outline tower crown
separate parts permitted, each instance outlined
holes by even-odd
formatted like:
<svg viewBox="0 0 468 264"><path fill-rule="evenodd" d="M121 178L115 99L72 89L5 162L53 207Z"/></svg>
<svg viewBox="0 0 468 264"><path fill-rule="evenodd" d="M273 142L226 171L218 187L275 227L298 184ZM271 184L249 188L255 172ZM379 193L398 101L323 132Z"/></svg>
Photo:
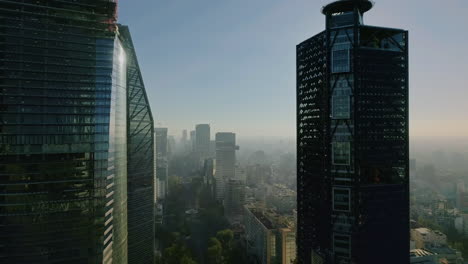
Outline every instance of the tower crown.
<svg viewBox="0 0 468 264"><path fill-rule="evenodd" d="M362 14L368 11L372 8L374 4L373 1L367 0L341 0L330 3L322 8L322 13L325 15L329 15L337 13L349 12L358 9L360 12Z"/></svg>

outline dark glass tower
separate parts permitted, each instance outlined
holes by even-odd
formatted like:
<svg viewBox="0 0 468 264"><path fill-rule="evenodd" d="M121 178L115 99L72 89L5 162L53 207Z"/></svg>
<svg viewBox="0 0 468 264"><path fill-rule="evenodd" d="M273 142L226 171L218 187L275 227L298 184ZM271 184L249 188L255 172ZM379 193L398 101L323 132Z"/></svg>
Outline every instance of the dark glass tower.
<svg viewBox="0 0 468 264"><path fill-rule="evenodd" d="M155 199L154 176L155 165L154 158L154 123L142 76L140 70L135 50L128 26L119 26L119 30L124 48L127 54L127 92L128 136L127 149L128 161L127 165L128 171L128 253L128 263L133 264L154 264L154 244L155 240L154 223L154 203Z"/></svg>
<svg viewBox="0 0 468 264"><path fill-rule="evenodd" d="M365 0L345 0L332 3L322 8L326 19L326 30L297 45L297 93L298 209L298 233L297 242L299 263L327 264L338 263L379 264L409 263L409 192L408 177L409 171L408 148L408 31L397 29L368 26L363 24L363 14L372 8L372 2Z"/></svg>
<svg viewBox="0 0 468 264"><path fill-rule="evenodd" d="M0 1L0 263L127 263L127 77L126 54L119 38L116 24L116 2L111 0L49 1Z"/></svg>

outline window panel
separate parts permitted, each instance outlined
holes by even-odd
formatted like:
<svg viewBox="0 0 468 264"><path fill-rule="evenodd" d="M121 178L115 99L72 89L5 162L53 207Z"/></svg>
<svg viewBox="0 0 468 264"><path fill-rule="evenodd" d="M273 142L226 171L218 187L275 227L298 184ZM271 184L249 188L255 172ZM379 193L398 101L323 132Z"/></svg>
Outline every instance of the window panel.
<svg viewBox="0 0 468 264"><path fill-rule="evenodd" d="M333 165L349 165L350 163L350 142L333 142L332 145L332 161Z"/></svg>
<svg viewBox="0 0 468 264"><path fill-rule="evenodd" d="M351 254L351 238L349 235L336 233L334 234L333 235L333 248L336 258L349 258Z"/></svg>
<svg viewBox="0 0 468 264"><path fill-rule="evenodd" d="M341 49L337 50L333 50L332 53L332 73L349 72L350 70L350 50L348 49Z"/></svg>
<svg viewBox="0 0 468 264"><path fill-rule="evenodd" d="M334 189L333 187L333 210L338 211L350 211L351 194L351 190L348 188L339 188L335 187Z"/></svg>
<svg viewBox="0 0 468 264"><path fill-rule="evenodd" d="M349 119L350 117L350 97L347 95L334 95L332 98L332 117L336 119Z"/></svg>

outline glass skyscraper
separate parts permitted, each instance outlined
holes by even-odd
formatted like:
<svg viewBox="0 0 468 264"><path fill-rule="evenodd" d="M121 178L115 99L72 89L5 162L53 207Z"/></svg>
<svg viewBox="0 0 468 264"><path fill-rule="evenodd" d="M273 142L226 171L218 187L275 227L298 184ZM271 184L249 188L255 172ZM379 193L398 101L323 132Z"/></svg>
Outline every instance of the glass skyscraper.
<svg viewBox="0 0 468 264"><path fill-rule="evenodd" d="M131 96L138 85L131 72L135 71L134 51L129 47L128 36L120 35L116 22L116 2L109 0L91 0L69 1L50 0L46 1L0 1L0 216L0 263L127 263L128 253L127 236L133 225L131 218L127 219L127 203L130 207L129 214L133 217L133 184L129 181L130 192L127 200L127 174L131 180L137 177L134 170L135 142L152 142L152 133L137 135L134 121L145 125L153 121L136 114L134 110L136 97ZM153 171L152 164L145 163L144 171ZM152 223L147 232L155 231ZM152 187L151 176L148 184ZM144 111L150 112L147 106Z"/></svg>
<svg viewBox="0 0 468 264"><path fill-rule="evenodd" d="M128 190L128 263L142 264L146 263L150 264L154 264L154 245L155 241L154 222L154 210L155 182L154 172L155 168L154 153L154 122L137 58L130 32L128 27L119 25L119 30L123 45L127 55L127 84L128 136L127 148L128 152Z"/></svg>
<svg viewBox="0 0 468 264"><path fill-rule="evenodd" d="M409 263L409 192L408 177L409 171L408 148L408 31L397 29L363 25L363 14L372 8L372 2L367 0L343 0L326 5L322 10L326 18L326 30L297 45L297 91L298 217L297 242L299 263L328 264L337 263L380 264Z"/></svg>
<svg viewBox="0 0 468 264"><path fill-rule="evenodd" d="M235 133L227 132L219 132L215 134L216 154L216 161L215 163L216 171L214 176L215 180L216 190L215 197L222 202L225 198L226 186L230 179L234 179L236 173L235 169L236 163L236 152L239 148L236 145L236 137Z"/></svg>

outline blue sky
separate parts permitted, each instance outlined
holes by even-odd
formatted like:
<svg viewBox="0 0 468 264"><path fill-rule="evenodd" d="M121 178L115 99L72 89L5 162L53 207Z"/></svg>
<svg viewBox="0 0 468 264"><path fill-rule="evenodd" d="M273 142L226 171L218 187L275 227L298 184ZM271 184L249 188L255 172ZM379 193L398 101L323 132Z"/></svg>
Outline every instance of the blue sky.
<svg viewBox="0 0 468 264"><path fill-rule="evenodd" d="M210 123L213 131L232 131L241 136L291 137L295 135L295 46L299 43L324 29L324 18L319 9L330 1L318 0L119 0L119 22L130 26L151 105L158 126L167 126L171 134L179 135L182 129L192 129L196 123ZM409 29L410 33L410 100L411 135L421 137L468 137L468 0L376 0L376 5L365 17L365 24Z"/></svg>

